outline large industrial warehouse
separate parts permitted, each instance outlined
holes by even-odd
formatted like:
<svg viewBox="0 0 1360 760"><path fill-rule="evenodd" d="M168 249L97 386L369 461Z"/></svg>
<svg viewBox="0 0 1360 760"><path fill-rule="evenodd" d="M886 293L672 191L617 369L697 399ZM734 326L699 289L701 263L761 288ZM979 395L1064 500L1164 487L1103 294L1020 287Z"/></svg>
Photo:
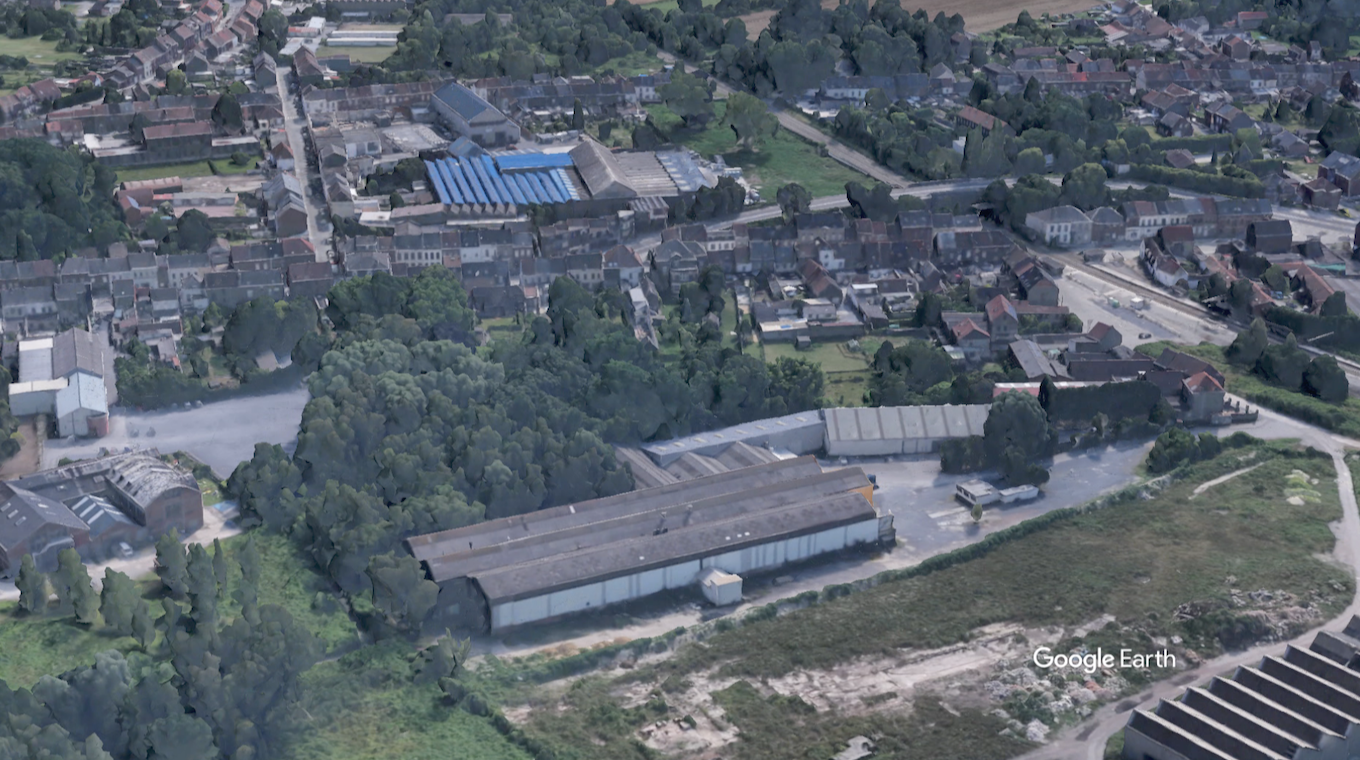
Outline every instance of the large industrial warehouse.
<svg viewBox="0 0 1360 760"><path fill-rule="evenodd" d="M1134 710L1125 729L1123 757L1140 760L1247 760L1350 760L1360 754L1360 672L1354 665L1360 661L1360 617L1354 617L1342 633L1319 632L1309 650L1289 646L1281 656L1266 656L1255 666L1240 667L1230 678L1216 677L1205 686L1189 688L1179 700L1163 700L1155 710Z"/></svg>
<svg viewBox="0 0 1360 760"><path fill-rule="evenodd" d="M891 545L896 541L891 515L880 515L873 504L873 489L863 471L855 466L824 472L813 456L782 460L409 539L406 545L441 589L439 603L442 614L451 621L498 630L636 599L670 589L695 588L715 570L739 575L762 571L849 548Z"/></svg>
<svg viewBox="0 0 1360 760"><path fill-rule="evenodd" d="M990 410L990 405L952 405L863 408L838 408L825 410L825 450L828 456L883 456L899 454L926 454L936 450L943 441L981 435Z"/></svg>

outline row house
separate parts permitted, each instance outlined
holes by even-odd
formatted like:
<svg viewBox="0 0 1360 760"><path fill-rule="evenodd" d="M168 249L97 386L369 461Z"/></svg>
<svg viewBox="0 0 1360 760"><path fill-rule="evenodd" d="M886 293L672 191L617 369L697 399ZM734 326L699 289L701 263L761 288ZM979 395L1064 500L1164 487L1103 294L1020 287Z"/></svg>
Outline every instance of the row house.
<svg viewBox="0 0 1360 760"><path fill-rule="evenodd" d="M287 270L288 293L290 298L316 298L325 296L334 283L335 278L331 264L324 262L313 262L308 263L304 262L292 264Z"/></svg>
<svg viewBox="0 0 1360 760"><path fill-rule="evenodd" d="M357 87L324 89L314 88L306 90L302 96L305 113L310 117L315 118L333 114L344 114L347 120L365 120L380 112L412 111L425 111L434 92L450 80L435 80L431 81L396 84L376 84Z"/></svg>
<svg viewBox="0 0 1360 760"><path fill-rule="evenodd" d="M1207 107L1204 113L1204 121L1207 127L1217 132L1233 134L1240 129L1255 127L1255 120L1247 114L1229 103L1226 102Z"/></svg>
<svg viewBox="0 0 1360 760"><path fill-rule="evenodd" d="M1338 188L1345 197L1360 195L1360 158L1335 150L1319 163L1317 177L1327 181Z"/></svg>
<svg viewBox="0 0 1360 760"><path fill-rule="evenodd" d="M1031 78L1036 79L1043 90L1055 89L1060 92L1075 97L1082 97L1092 94L1105 94L1126 99L1132 92L1132 80L1127 72L1093 72L1041 71L1019 72L1020 77L1027 82Z"/></svg>
<svg viewBox="0 0 1360 760"><path fill-rule="evenodd" d="M547 257L561 256L576 252L597 252L606 250L621 243L630 234L619 217L603 217L599 218L562 220L551 225L541 226L538 231L538 252L540 256Z"/></svg>
<svg viewBox="0 0 1360 760"><path fill-rule="evenodd" d="M535 82L515 81L504 78L476 81L469 86L472 91L512 118L523 116L546 118L571 113L576 102L580 102L585 112L595 116L612 116L636 111L640 102L635 86L630 80L619 77L604 78L598 81L586 76L559 77L547 82Z"/></svg>
<svg viewBox="0 0 1360 760"><path fill-rule="evenodd" d="M19 87L15 92L0 98L0 121L12 122L47 109L61 97L61 89L53 79L48 78Z"/></svg>
<svg viewBox="0 0 1360 760"><path fill-rule="evenodd" d="M284 272L276 269L240 272L233 270L206 273L203 277L203 288L206 299L225 309L229 309L256 298L265 297L281 301L285 296Z"/></svg>
<svg viewBox="0 0 1360 760"><path fill-rule="evenodd" d="M1005 121L978 109L970 105L963 108L955 117L955 124L967 130L980 129L981 133L985 136L995 129L1000 129L1013 134L1012 128Z"/></svg>
<svg viewBox="0 0 1360 760"><path fill-rule="evenodd" d="M932 261L939 268L977 267L993 268L1019 247L1007 234L995 229L977 230L948 230L935 233Z"/></svg>

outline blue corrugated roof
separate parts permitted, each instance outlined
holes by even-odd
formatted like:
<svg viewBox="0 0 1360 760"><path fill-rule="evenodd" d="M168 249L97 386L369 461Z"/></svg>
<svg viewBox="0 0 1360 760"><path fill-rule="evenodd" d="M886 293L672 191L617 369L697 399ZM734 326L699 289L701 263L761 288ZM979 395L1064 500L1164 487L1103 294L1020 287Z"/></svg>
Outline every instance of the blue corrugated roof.
<svg viewBox="0 0 1360 760"><path fill-rule="evenodd" d="M513 182L506 177L500 174L491 158L487 156L482 156L481 159L485 168L489 174L498 185L503 196L517 204L521 205L525 205L525 199Z"/></svg>
<svg viewBox="0 0 1360 760"><path fill-rule="evenodd" d="M580 200L579 195L576 191L574 185L570 182L565 169L553 169L551 175L553 180L565 199Z"/></svg>
<svg viewBox="0 0 1360 760"><path fill-rule="evenodd" d="M437 167L432 161L424 161L432 186L439 198L441 203L445 205L450 205L453 201L445 188L444 180L440 175Z"/></svg>
<svg viewBox="0 0 1360 760"><path fill-rule="evenodd" d="M495 161L500 171L505 172L541 169L572 167L573 163L570 154L566 152L561 153L543 154L528 153L496 156Z"/></svg>
<svg viewBox="0 0 1360 760"><path fill-rule="evenodd" d="M502 198L499 191L494 182L486 173L484 168L479 161L472 159L467 162L472 170L481 182L490 200L494 204L499 204L506 203L507 199Z"/></svg>
<svg viewBox="0 0 1360 760"><path fill-rule="evenodd" d="M461 205L466 202L465 197L463 193L457 184L448 166L443 161L437 164L441 176L444 180L446 189L457 204Z"/></svg>
<svg viewBox="0 0 1360 760"><path fill-rule="evenodd" d="M470 185L458 165L456 159L442 159L441 164L463 197L463 202L469 204L476 202L475 195Z"/></svg>
<svg viewBox="0 0 1360 760"><path fill-rule="evenodd" d="M531 173L526 176L539 195L550 202L561 203L564 199L558 195L556 189L550 181L545 182L537 173Z"/></svg>
<svg viewBox="0 0 1360 760"><path fill-rule="evenodd" d="M473 195L478 203L486 204L491 202L489 196L480 180L472 170L468 164L458 159L454 159L455 165L464 179L469 185Z"/></svg>
<svg viewBox="0 0 1360 760"><path fill-rule="evenodd" d="M516 184L526 199L526 202L532 204L542 203L542 199L537 195L524 175L510 175L508 178Z"/></svg>

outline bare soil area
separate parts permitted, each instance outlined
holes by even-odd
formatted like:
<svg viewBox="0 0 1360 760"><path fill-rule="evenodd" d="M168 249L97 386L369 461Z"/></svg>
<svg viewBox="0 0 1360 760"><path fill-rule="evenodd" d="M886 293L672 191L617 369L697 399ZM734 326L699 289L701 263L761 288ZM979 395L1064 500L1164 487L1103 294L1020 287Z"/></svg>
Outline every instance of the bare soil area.
<svg viewBox="0 0 1360 760"><path fill-rule="evenodd" d="M40 460L42 449L42 441L39 437L36 425L36 418L29 418L18 425L17 432L23 437L20 451L13 457L0 464L0 480L9 480L30 474L40 469Z"/></svg>

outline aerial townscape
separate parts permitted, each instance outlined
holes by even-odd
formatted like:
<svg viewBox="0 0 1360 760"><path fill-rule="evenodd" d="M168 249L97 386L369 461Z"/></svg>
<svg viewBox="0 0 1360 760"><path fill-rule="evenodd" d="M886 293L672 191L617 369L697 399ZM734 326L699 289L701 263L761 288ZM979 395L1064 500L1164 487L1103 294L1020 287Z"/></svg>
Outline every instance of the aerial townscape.
<svg viewBox="0 0 1360 760"><path fill-rule="evenodd" d="M1357 0L265 0L0 0L0 759L40 760L1357 760L1360 749L1360 6Z"/></svg>

